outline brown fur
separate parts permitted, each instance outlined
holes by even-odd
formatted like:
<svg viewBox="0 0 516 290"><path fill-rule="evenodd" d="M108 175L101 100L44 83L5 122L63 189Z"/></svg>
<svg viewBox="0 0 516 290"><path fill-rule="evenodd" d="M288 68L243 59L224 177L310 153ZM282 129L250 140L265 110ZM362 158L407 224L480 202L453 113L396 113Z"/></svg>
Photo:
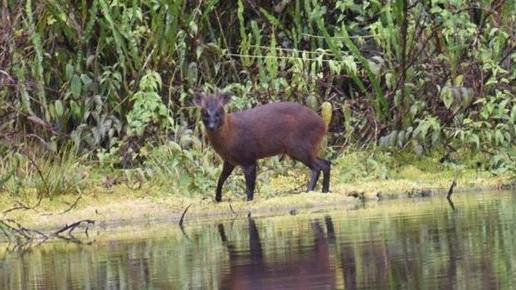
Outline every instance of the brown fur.
<svg viewBox="0 0 516 290"><path fill-rule="evenodd" d="M282 102L280 103L272 103L241 112L227 114L220 129L212 133L208 132L208 137L216 152L226 161L234 165L243 165L250 164L261 158L282 154L286 154L299 161L306 162L319 156L320 145L326 131L322 118L312 111L305 107L296 103Z"/></svg>
<svg viewBox="0 0 516 290"><path fill-rule="evenodd" d="M311 177L307 190L310 191L314 189L321 171L323 172L323 192L329 192L330 162L319 157L320 146L327 129L321 117L306 107L299 104L288 102L273 103L236 113L225 113L222 107L230 101L229 95L213 96L195 95L194 102L197 106L201 107L203 122L207 130L207 136L214 149L224 161L224 166L217 185L215 200L220 201L223 184L236 166L242 166L246 179L246 188L248 201L253 199L256 176L256 160L280 154L287 154L292 158L301 162L311 169Z"/></svg>

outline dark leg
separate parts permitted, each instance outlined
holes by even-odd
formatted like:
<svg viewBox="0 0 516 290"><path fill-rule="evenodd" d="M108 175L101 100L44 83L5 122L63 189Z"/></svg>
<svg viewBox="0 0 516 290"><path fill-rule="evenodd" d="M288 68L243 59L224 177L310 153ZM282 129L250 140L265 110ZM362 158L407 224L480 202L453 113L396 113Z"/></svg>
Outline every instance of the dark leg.
<svg viewBox="0 0 516 290"><path fill-rule="evenodd" d="M217 184L215 200L216 202L220 202L221 200L222 191L222 187L224 183L228 177L232 172L235 166L227 162L224 162L222 171L219 177L218 184Z"/></svg>
<svg viewBox="0 0 516 290"><path fill-rule="evenodd" d="M245 176L246 183L246 187L247 201L249 201L253 200L254 191L256 178L256 163L253 163L253 164L242 166Z"/></svg>
<svg viewBox="0 0 516 290"><path fill-rule="evenodd" d="M311 155L310 150L298 146L293 150L288 153L290 157L296 160L301 162L311 169L311 177L308 183L307 188L307 192L313 191L319 178L321 169L318 160Z"/></svg>
<svg viewBox="0 0 516 290"><path fill-rule="evenodd" d="M307 188L307 192L313 191L315 187L320 175L320 171L321 171L318 166L314 164L312 168L311 169L311 178L308 184Z"/></svg>
<svg viewBox="0 0 516 290"><path fill-rule="evenodd" d="M323 172L323 179L322 192L329 192L330 181L331 163L327 160L322 159L318 159L320 168Z"/></svg>
<svg viewBox="0 0 516 290"><path fill-rule="evenodd" d="M330 162L326 160L318 158L312 154L311 148L304 148L299 146L289 152L288 151L288 155L294 159L300 161L304 164L311 169L311 177L309 182L307 186L307 191L313 191L316 185L320 175L321 171L323 172L323 181L322 192L328 192L329 190L330 166Z"/></svg>

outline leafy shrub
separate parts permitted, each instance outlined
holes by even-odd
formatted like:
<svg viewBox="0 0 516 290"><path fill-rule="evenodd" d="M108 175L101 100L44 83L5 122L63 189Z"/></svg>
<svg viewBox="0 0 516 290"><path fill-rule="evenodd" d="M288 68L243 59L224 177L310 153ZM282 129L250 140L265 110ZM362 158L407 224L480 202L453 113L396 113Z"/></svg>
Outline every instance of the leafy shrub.
<svg viewBox="0 0 516 290"><path fill-rule="evenodd" d="M311 1L201 1L194 5L193 1L143 1L91 0L75 6L65 1L8 1L5 8L9 16L0 30L0 131L37 136L52 148L63 149L71 142L78 152L106 160L114 167L128 159L142 161L154 145L172 140L181 146L181 151L173 151L176 159L194 165L205 157L201 149L180 143L181 134L199 138L203 130L196 110L191 104L191 91L202 87L212 91L220 87L235 93L231 110L241 110L260 104L282 100L303 103L317 111L325 101L332 103L333 113L328 141L331 152L342 152L341 147L365 148L376 145L390 150L409 149L420 155L439 149L444 155L464 149L482 153L486 167L493 170L514 168L513 156L515 138L514 49L511 33L515 18L515 1L375 1ZM129 162L129 166L139 167L142 162ZM203 177L209 173L190 171Z"/></svg>
<svg viewBox="0 0 516 290"><path fill-rule="evenodd" d="M128 112L127 116L128 132L129 136L133 135L142 136L145 130L152 126L154 126L162 130L170 129L174 122L170 116L169 110L163 103L159 94L158 93L162 84L160 75L156 72L149 72L141 78L139 89L130 99L133 103L132 109Z"/></svg>

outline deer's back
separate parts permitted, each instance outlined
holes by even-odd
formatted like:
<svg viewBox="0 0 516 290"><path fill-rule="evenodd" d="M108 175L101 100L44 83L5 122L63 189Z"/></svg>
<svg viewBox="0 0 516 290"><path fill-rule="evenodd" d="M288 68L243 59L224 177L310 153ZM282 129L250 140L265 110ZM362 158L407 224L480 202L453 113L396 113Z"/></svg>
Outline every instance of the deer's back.
<svg viewBox="0 0 516 290"><path fill-rule="evenodd" d="M288 153L288 151L296 146L300 146L309 150L318 150L322 139L326 131L324 123L320 116L306 107L296 103L286 102L268 104L240 112L230 114L231 123L231 127L233 135L231 147L228 153L233 155L232 159L242 159L242 161L254 160L273 155Z"/></svg>

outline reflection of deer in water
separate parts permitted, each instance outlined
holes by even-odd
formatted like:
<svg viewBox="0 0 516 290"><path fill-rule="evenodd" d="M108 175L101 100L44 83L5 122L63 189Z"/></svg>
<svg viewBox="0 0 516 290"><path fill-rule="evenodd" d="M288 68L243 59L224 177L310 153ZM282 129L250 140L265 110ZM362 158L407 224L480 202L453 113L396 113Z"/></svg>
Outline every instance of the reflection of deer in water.
<svg viewBox="0 0 516 290"><path fill-rule="evenodd" d="M249 242L249 252L238 251L227 239L223 224L219 224L218 228L221 239L228 249L230 269L223 279L221 285L221 289L276 289L280 288L301 289L335 289L335 270L330 262L329 243L334 241L332 232L327 238L319 221L314 221L311 223L314 236L314 244L312 250L289 257L287 261L275 261L270 263L266 263L261 244L259 233L254 220L250 218L248 220Z"/></svg>

